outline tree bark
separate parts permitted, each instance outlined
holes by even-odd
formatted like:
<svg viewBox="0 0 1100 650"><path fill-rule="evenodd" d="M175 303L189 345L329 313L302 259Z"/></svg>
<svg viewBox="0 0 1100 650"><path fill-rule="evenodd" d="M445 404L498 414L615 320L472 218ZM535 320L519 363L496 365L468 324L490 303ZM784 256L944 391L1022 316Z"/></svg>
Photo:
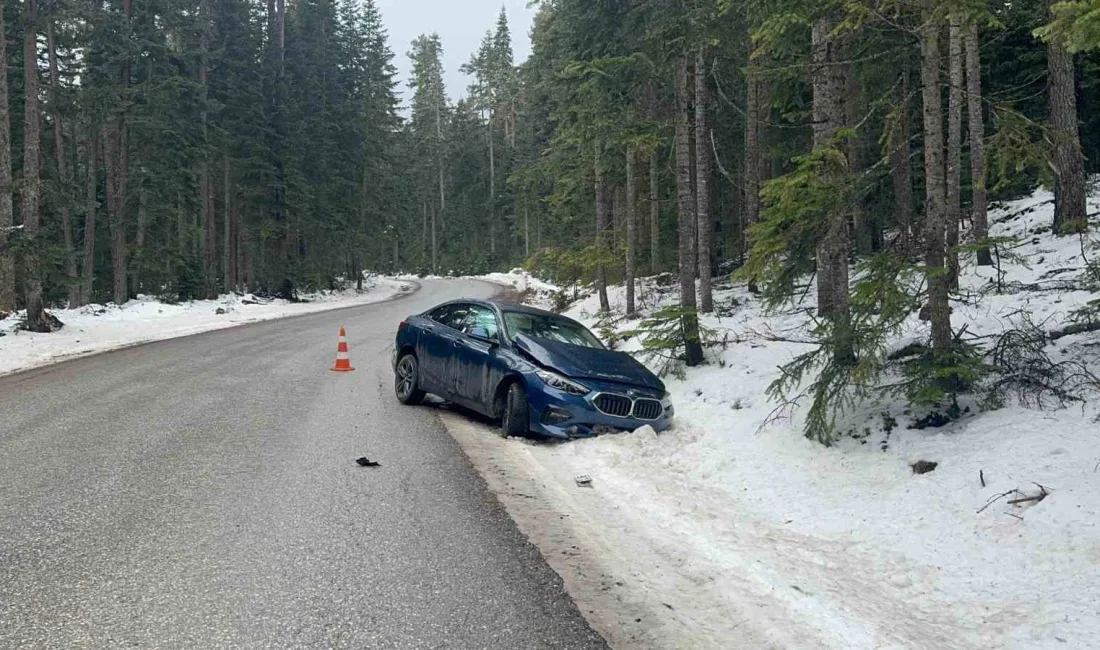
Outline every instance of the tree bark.
<svg viewBox="0 0 1100 650"><path fill-rule="evenodd" d="M437 216L433 205L430 210L431 224L431 266L433 274L438 274L438 250L437 227Z"/></svg>
<svg viewBox="0 0 1100 650"><path fill-rule="evenodd" d="M495 214L496 192L495 155L494 137L493 130L493 113L490 107L489 114L488 130L489 150L490 172L490 190L488 199L490 246L490 252L491 256L495 261L496 249L496 219Z"/></svg>
<svg viewBox="0 0 1100 650"><path fill-rule="evenodd" d="M25 278L26 326L33 331L50 331L44 320L42 288L42 273L38 237L41 223L40 134L41 119L38 99L37 46L37 27L38 13L35 0L26 0L24 22L24 151L22 203L22 218L25 236L29 243L23 261Z"/></svg>
<svg viewBox="0 0 1100 650"><path fill-rule="evenodd" d="M651 273L656 276L660 271L660 229L659 216L660 212L659 191L659 171L658 150L655 149L650 156L650 161L649 183L650 187L649 200L650 268Z"/></svg>
<svg viewBox="0 0 1100 650"><path fill-rule="evenodd" d="M120 89L114 124L104 128L102 153L105 161L109 228L112 266L113 301L119 306L129 300L128 279L128 253L125 217L129 173L127 108L128 92L131 80L131 62L128 57L121 62ZM130 29L131 9L130 0L120 0L128 34Z"/></svg>
<svg viewBox="0 0 1100 650"><path fill-rule="evenodd" d="M608 223L609 219L606 180L601 167L602 147L601 141L597 140L595 144L594 172L595 176L596 241L597 256L600 258L595 270L595 276L601 311L610 311L610 306L607 291L607 280L606 269L602 261L608 245L607 238Z"/></svg>
<svg viewBox="0 0 1100 650"><path fill-rule="evenodd" d="M681 322L685 345L686 364L690 366L698 366L703 360L697 311L695 283L696 262L694 252L696 221L696 208L692 184L691 125L690 105L692 90L690 84L690 59L688 55L682 55L676 68L676 88L677 110L675 126L676 177L677 181L679 274L683 314Z"/></svg>
<svg viewBox="0 0 1100 650"><path fill-rule="evenodd" d="M88 304L91 300L94 281L94 263L96 220L98 205L98 199L97 194L98 186L97 163L99 156L98 138L95 127L89 126L88 132L87 171L81 281L78 305L82 306Z"/></svg>
<svg viewBox="0 0 1100 650"><path fill-rule="evenodd" d="M894 209L897 214L897 222L900 241L901 254L907 258L913 251L913 237L916 225L913 221L913 169L909 161L912 148L909 142L910 137L909 126L909 71L902 71L894 96L897 115L897 123L890 132L890 175L894 188Z"/></svg>
<svg viewBox="0 0 1100 650"><path fill-rule="evenodd" d="M923 91L923 110L926 189L925 245L929 292L928 314L931 321L933 346L937 351L951 348L953 337L950 320L949 291L949 279L945 273L946 176L944 162L944 130L940 70L941 63L940 40L942 21L936 13L936 0L925 0L921 38L921 71Z"/></svg>
<svg viewBox="0 0 1100 650"><path fill-rule="evenodd" d="M146 188L141 185L138 190L138 201L137 224L134 243L134 253L131 260L131 290L139 294L143 288L141 279L144 265L148 261L145 254L145 250L148 221L148 200Z"/></svg>
<svg viewBox="0 0 1100 650"><path fill-rule="evenodd" d="M65 266L68 279L68 304L75 307L79 301L79 279L74 238L71 220L71 209L68 194L72 185L69 175L68 161L65 152L64 127L60 109L59 82L59 72L54 35L54 23L52 19L47 26L47 40L51 90L50 99L53 118L53 128L55 156L61 189L59 209L63 241L65 249Z"/></svg>
<svg viewBox="0 0 1100 650"><path fill-rule="evenodd" d="M759 71L754 61L757 51L757 45L751 35L748 39L749 59L746 75L745 148L744 175L744 195L740 229L741 234L740 247L743 264L751 247L750 229L760 221L760 197L762 170L761 141L761 125L763 121L763 106ZM749 282L749 290L755 294L759 289L754 282Z"/></svg>
<svg viewBox="0 0 1100 650"><path fill-rule="evenodd" d="M859 129L866 107L862 81L856 73L855 66L850 62L844 64L845 90L844 97L845 125L854 132L849 139L846 150L849 172L854 176L864 173L865 159L862 140ZM865 208L862 191L852 200L852 230L856 252L865 255L877 250L875 224L872 217ZM854 48L849 47L849 53Z"/></svg>
<svg viewBox="0 0 1100 650"><path fill-rule="evenodd" d="M1048 46L1048 67L1050 135L1054 146L1053 165L1057 178L1055 197L1054 231L1059 234L1070 234L1087 231L1086 178L1080 140L1076 93L1075 68L1073 57L1057 39L1051 39ZM1059 0L1047 0L1052 7Z"/></svg>
<svg viewBox="0 0 1100 650"><path fill-rule="evenodd" d="M223 279L225 291L232 292L236 290L236 253L235 249L236 231L233 216L232 191L230 157L226 152L223 156L224 192L223 256Z"/></svg>
<svg viewBox="0 0 1100 650"><path fill-rule="evenodd" d="M984 113L982 99L981 65L977 23L973 20L968 20L964 34L964 43L966 54L967 97L973 197L971 213L973 241L980 242L985 240L989 237L987 174L984 144ZM981 266L992 266L992 258L988 246L977 249L977 263Z"/></svg>
<svg viewBox="0 0 1100 650"><path fill-rule="evenodd" d="M626 193L624 218L625 222L626 256L625 278L626 292L626 315L632 317L636 314L635 295L635 272L636 238L635 234L636 214L636 201L635 152L632 145L627 147L626 158Z"/></svg>
<svg viewBox="0 0 1100 650"><path fill-rule="evenodd" d="M15 264L9 242L13 235L14 222L13 205L13 184L11 164L11 136L9 106L7 64L0 71L0 312L10 312L14 310L15 300ZM2 11L0 11L0 52L7 53L6 24Z"/></svg>
<svg viewBox="0 0 1100 650"><path fill-rule="evenodd" d="M202 149L199 174L199 190L201 206L201 227L202 233L201 244L205 298L211 299L217 298L217 261L216 222L214 194L214 182L212 178L209 147L208 120L207 104L209 91L207 61L209 45L209 33L212 23L209 0L203 0L200 4L200 15L202 22L202 29L199 66L201 133Z"/></svg>
<svg viewBox="0 0 1100 650"><path fill-rule="evenodd" d="M835 359L847 362L854 357L853 342L851 338L848 258L849 252L848 215L838 210L824 216L827 222L817 250L818 313L831 323ZM835 139L845 122L844 92L847 86L844 67L839 64L840 43L833 33L835 26L830 17L819 17L813 25L813 138L815 150L839 146ZM843 169L826 168L823 172L826 183L833 182Z"/></svg>
<svg viewBox="0 0 1100 650"><path fill-rule="evenodd" d="M960 272L958 251L961 213L961 168L964 56L961 19L954 13L949 20L949 89L946 182L946 249L949 286L957 290Z"/></svg>
<svg viewBox="0 0 1100 650"><path fill-rule="evenodd" d="M695 150L697 229L697 257L699 280L699 306L702 313L713 313L712 264L712 243L713 225L711 220L709 179L711 174L711 148L709 140L710 132L708 116L709 90L706 81L704 51L701 46L696 52L695 77Z"/></svg>

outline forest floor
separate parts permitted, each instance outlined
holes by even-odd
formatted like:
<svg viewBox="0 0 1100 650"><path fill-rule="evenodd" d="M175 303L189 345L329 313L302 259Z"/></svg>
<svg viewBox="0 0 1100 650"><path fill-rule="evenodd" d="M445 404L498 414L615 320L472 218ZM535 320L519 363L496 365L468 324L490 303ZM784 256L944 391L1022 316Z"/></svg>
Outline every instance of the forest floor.
<svg viewBox="0 0 1100 650"><path fill-rule="evenodd" d="M379 302L416 290L412 282L371 276L365 279L363 292L350 289L298 295L300 302L262 298L249 294L227 294L213 300L200 300L174 304L164 303L151 296L140 296L123 306L91 304L81 308L48 310L65 325L61 330L46 335L19 330L24 313L18 312L0 321L0 375L109 350L255 322Z"/></svg>
<svg viewBox="0 0 1100 650"><path fill-rule="evenodd" d="M612 614L594 622L615 647L727 647L734 638L753 647L842 648L1100 648L1100 427L1097 400L1053 410L1028 409L1011 399L997 411L974 408L947 426L917 430L905 405L892 398L870 401L840 418L841 441L829 448L803 438L804 407L774 419L776 404L764 394L782 363L811 348L803 343L815 298L811 288L801 305L771 315L741 286L725 285L716 293L717 314L703 321L726 340L726 347L709 351L709 364L666 381L678 414L674 428L658 436L648 429L561 444L456 435L495 485L495 489L574 591L583 612L611 603ZM979 336L1000 334L1024 316L1047 330L1066 326L1070 312L1097 297L1075 285L1086 267L1080 238L1051 236L1053 196L1041 191L1028 198L996 207L992 236L1014 236L1017 260L1003 263L1000 291L997 270L966 265L961 283L967 298L954 303L954 325ZM1100 370L1100 333L1063 336L1046 348L1053 360L1076 359ZM645 314L677 301L676 289L644 281L641 293ZM566 311L597 330L598 300L590 294ZM914 316L891 346L897 350L926 336L927 325ZM545 522L569 521L570 532L547 535ZM917 475L910 466L920 460L939 463L933 472ZM612 307L621 313L625 299L621 286L611 290ZM575 487L574 476L592 476L593 490ZM637 351L640 341L627 338L617 348ZM522 520L540 498L545 511ZM624 320L612 326L622 332L638 325ZM1096 195L1089 212L1100 210Z"/></svg>

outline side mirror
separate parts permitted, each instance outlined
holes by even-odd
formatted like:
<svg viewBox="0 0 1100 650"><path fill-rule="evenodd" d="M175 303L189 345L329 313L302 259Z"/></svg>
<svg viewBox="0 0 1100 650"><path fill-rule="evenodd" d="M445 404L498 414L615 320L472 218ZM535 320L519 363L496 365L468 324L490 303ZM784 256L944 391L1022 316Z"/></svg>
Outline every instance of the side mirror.
<svg viewBox="0 0 1100 650"><path fill-rule="evenodd" d="M499 342L496 336L491 336L487 328L478 326L477 327L473 327L468 330L467 334L470 338L495 345Z"/></svg>

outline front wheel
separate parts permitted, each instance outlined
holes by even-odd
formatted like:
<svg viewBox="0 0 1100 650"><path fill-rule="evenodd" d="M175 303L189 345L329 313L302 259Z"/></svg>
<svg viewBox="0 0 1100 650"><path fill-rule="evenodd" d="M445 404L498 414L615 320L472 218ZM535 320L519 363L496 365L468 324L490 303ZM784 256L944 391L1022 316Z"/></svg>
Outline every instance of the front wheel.
<svg viewBox="0 0 1100 650"><path fill-rule="evenodd" d="M517 382L510 385L506 396L505 406L502 418L502 428L501 432L503 437L527 435L529 428L529 414L526 390L522 383Z"/></svg>
<svg viewBox="0 0 1100 650"><path fill-rule="evenodd" d="M402 404L413 406L421 404L426 394L418 388L419 382L419 369L416 357L410 354L406 354L398 361L395 371L395 392L398 399Z"/></svg>

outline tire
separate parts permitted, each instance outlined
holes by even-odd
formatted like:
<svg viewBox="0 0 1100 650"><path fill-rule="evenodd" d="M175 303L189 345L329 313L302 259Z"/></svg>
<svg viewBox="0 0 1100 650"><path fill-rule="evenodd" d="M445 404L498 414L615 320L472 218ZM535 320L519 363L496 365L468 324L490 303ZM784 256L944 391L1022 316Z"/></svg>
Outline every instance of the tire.
<svg viewBox="0 0 1100 650"><path fill-rule="evenodd" d="M525 388L521 382L515 382L510 385L507 392L502 417L501 433L503 437L516 436L525 436L529 430L529 410Z"/></svg>
<svg viewBox="0 0 1100 650"><path fill-rule="evenodd" d="M397 398L402 404L412 406L419 405L425 397L425 392L419 389L419 368L417 358L411 354L406 354L399 359L395 369L395 393Z"/></svg>

